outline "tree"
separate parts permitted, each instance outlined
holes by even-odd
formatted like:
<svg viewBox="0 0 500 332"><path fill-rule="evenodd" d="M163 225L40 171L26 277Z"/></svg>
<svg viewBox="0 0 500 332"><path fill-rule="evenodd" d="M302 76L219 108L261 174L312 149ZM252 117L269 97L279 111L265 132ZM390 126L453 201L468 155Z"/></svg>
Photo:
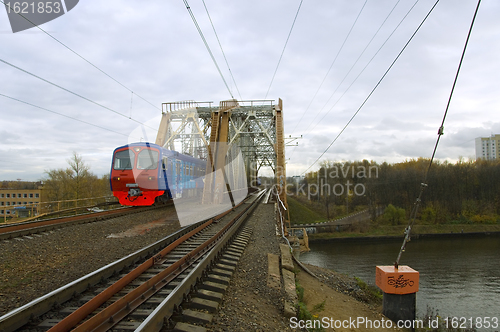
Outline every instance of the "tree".
<svg viewBox="0 0 500 332"><path fill-rule="evenodd" d="M106 196L111 194L108 186L109 180L109 176L105 175L100 179L90 171L90 167L83 160L81 156L74 152L72 157L67 160L70 168L62 169L57 169L46 171L47 177L44 182L44 189L48 201L53 201L68 200Z"/></svg>
<svg viewBox="0 0 500 332"><path fill-rule="evenodd" d="M395 205L389 204L385 210L384 213L384 217L388 220L394 225L398 225L402 221L403 221L406 216L406 213L404 209L393 206Z"/></svg>

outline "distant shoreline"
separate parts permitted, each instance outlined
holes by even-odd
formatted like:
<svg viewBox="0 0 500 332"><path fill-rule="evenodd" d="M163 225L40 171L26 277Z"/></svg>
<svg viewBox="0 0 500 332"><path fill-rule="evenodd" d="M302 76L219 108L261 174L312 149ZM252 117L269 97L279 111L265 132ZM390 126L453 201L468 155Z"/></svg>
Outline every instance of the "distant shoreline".
<svg viewBox="0 0 500 332"><path fill-rule="evenodd" d="M335 242L339 241L344 242L364 242L371 241L375 242L384 240L385 241L389 240L394 241L399 240L403 241L404 235L402 234L400 235L383 235L375 236L377 235L357 236L334 237L326 238L315 238L309 237L309 243L318 243ZM459 237L464 238L471 238L493 236L500 236L500 231L492 231L490 232L487 231L483 232L470 232L436 233L412 234L411 238L414 240L432 238L455 238Z"/></svg>

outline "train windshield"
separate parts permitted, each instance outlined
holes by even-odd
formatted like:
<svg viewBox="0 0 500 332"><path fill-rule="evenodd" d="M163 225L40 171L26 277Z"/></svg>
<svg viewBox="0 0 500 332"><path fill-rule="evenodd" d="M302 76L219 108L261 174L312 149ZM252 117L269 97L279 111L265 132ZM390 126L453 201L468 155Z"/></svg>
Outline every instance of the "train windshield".
<svg viewBox="0 0 500 332"><path fill-rule="evenodd" d="M132 169L134 163L135 155L131 150L128 149L126 150L119 151L115 153L114 164L114 169L117 170L128 170Z"/></svg>
<svg viewBox="0 0 500 332"><path fill-rule="evenodd" d="M156 169L158 165L158 159L159 155L158 151L150 149L144 149L139 152L139 153L137 157L137 169Z"/></svg>

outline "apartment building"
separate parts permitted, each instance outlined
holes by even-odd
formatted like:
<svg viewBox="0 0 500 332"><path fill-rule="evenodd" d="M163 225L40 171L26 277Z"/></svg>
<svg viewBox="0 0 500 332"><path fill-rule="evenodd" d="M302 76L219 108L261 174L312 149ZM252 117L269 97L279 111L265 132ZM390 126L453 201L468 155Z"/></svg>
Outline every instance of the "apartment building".
<svg viewBox="0 0 500 332"><path fill-rule="evenodd" d="M500 135L499 134L489 137L479 137L475 139L475 145L476 159L480 158L486 160L491 160L500 159Z"/></svg>

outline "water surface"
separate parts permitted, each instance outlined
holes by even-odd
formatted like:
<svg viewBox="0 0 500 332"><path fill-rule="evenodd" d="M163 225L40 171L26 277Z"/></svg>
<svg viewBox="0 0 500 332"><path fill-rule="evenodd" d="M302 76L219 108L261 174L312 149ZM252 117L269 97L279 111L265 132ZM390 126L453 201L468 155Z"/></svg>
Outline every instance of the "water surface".
<svg viewBox="0 0 500 332"><path fill-rule="evenodd" d="M414 240L409 243L400 261L400 265L407 265L420 272L420 289L417 295L417 316L423 316L429 306L438 311L442 317L498 317L500 324L500 237L460 238L426 239ZM325 243L310 243L311 252L301 254L300 259L303 262L334 270L338 272L358 277L371 284L375 284L375 265L392 265L396 259L403 239L397 240L346 242L340 241Z"/></svg>

